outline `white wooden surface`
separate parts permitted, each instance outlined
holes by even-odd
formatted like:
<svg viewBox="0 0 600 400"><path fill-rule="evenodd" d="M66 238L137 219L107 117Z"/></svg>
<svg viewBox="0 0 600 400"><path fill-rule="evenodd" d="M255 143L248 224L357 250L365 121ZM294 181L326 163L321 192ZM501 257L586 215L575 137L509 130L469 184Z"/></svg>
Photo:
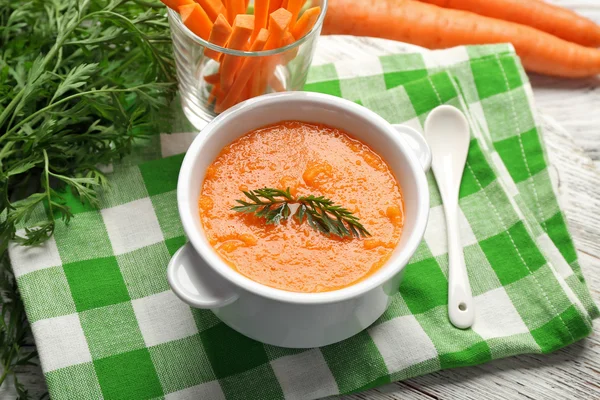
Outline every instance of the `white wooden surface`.
<svg viewBox="0 0 600 400"><path fill-rule="evenodd" d="M581 264L595 300L600 305L600 171L600 78L571 81L530 75L538 107L543 117L546 144L559 191L559 197L578 250ZM550 355L532 355L512 357L479 366L442 371L349 396L345 396L343 400L458 399L565 399L569 398L588 399L600 399L600 323L596 322L594 334L589 338ZM406 47L396 43L362 38L331 38L322 38L317 58L336 59L340 57L355 57L360 54L403 51ZM600 0L549 0L552 2L574 10L600 23ZM23 369L20 378L35 400L47 391L44 379L39 367ZM9 381L0 390L0 399L16 399L14 389Z"/></svg>

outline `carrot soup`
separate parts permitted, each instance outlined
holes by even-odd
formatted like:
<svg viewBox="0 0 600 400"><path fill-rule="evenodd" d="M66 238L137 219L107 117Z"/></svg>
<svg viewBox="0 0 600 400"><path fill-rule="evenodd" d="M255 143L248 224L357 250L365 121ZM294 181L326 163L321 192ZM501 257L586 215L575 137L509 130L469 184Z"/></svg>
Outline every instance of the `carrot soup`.
<svg viewBox="0 0 600 400"><path fill-rule="evenodd" d="M207 239L223 260L238 272L255 281L268 286L294 292L325 292L347 287L371 275L387 262L401 237L404 219L404 208L401 188L386 162L366 145L338 129L324 125L292 121L286 121L251 131L224 148L208 169L198 202L201 220Z"/></svg>

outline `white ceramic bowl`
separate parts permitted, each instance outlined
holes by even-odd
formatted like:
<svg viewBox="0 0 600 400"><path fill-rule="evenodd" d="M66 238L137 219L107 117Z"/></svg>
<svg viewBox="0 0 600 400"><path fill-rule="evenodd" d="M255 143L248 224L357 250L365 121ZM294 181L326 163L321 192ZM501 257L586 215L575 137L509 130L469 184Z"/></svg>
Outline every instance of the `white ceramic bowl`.
<svg viewBox="0 0 600 400"><path fill-rule="evenodd" d="M189 242L174 255L168 266L168 281L174 292L185 302L194 307L210 309L225 323L242 334L262 342L283 347L305 348L323 346L343 340L367 328L385 311L393 295L397 293L403 270L422 239L425 231L429 210L429 192L425 174L431 163L430 151L421 135L411 128L399 125L393 126L372 111L347 100L327 95L303 92L291 92L261 96L242 103L223 113L206 126L190 147L183 162L178 181L177 197L180 216ZM252 130L285 120L296 120L329 125L340 129L368 145L386 161L401 185L405 203L405 223L401 240L387 263L373 275L351 286L339 290L319 293L301 293L285 291L260 284L236 272L222 260L206 239L201 223L197 204L207 167L214 161L223 147Z"/></svg>

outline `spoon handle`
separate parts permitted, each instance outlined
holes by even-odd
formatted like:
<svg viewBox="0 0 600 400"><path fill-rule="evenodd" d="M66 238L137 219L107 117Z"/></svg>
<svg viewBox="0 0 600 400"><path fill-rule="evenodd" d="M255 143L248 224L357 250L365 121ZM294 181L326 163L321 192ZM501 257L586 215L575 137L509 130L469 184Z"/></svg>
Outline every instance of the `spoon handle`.
<svg viewBox="0 0 600 400"><path fill-rule="evenodd" d="M449 283L448 308L449 318L452 324L458 328L465 329L471 327L474 322L474 309L473 300L464 258L464 254L460 238L460 232L458 222L458 201L454 199L453 200L444 202L444 209L446 217L448 240L449 264Z"/></svg>

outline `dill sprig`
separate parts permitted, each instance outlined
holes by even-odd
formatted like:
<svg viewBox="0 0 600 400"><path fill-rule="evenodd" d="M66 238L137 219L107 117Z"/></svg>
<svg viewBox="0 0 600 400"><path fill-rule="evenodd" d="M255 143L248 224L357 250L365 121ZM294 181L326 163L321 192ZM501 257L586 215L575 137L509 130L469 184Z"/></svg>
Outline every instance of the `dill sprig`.
<svg viewBox="0 0 600 400"><path fill-rule="evenodd" d="M269 188L256 189L258 190L242 191L248 200L235 200L239 204L231 209L235 211L254 215L265 219L267 224L278 224L292 215L290 204L297 204L298 208L293 216L300 223L307 221L310 227L324 234L342 237L367 237L371 235L352 212L323 196L315 196L311 195L295 198L291 195L289 187L285 190Z"/></svg>

